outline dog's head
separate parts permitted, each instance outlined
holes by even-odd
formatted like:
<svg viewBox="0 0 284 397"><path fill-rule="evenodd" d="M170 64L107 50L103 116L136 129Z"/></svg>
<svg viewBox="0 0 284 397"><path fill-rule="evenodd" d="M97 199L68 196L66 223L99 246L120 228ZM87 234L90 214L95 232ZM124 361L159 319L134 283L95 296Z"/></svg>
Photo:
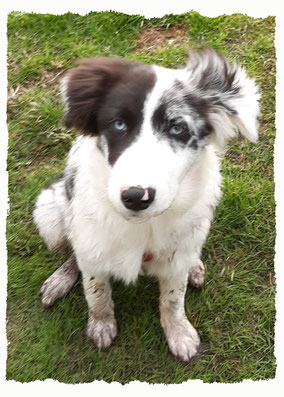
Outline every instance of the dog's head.
<svg viewBox="0 0 284 397"><path fill-rule="evenodd" d="M109 58L105 57L83 60L79 67L72 69L63 81L63 96L65 103L65 119L67 127L75 127L84 134L97 136L96 143L104 156L110 169L110 179L108 183L108 195L112 204L121 215L130 220L143 221L164 211L173 205L178 194L179 188L185 177L198 162L206 145L213 144L218 148L222 148L228 139L233 138L238 130L251 141L257 140L257 116L259 112L259 94L253 79L248 77L244 69L235 64L231 65L223 56L217 54L209 47L200 52L192 52L185 68L176 70L135 62L120 58Z"/></svg>

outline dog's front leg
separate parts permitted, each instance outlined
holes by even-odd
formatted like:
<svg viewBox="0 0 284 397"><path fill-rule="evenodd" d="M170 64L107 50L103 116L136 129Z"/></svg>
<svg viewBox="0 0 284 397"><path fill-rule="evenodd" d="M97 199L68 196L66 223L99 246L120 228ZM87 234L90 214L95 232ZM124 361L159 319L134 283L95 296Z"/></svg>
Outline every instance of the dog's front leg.
<svg viewBox="0 0 284 397"><path fill-rule="evenodd" d="M200 340L197 332L188 320L185 313L184 305L184 301L187 285L187 280L188 276L187 275L183 278L177 278L173 277L165 278L159 278L160 292L160 320L171 352L180 360L184 362L188 361L198 353L200 344Z"/></svg>
<svg viewBox="0 0 284 397"><path fill-rule="evenodd" d="M106 350L111 344L117 335L117 326L114 314L114 306L111 294L111 286L107 277L96 276L90 277L83 274L83 283L85 295L88 305L88 317L87 334L93 341L100 350Z"/></svg>

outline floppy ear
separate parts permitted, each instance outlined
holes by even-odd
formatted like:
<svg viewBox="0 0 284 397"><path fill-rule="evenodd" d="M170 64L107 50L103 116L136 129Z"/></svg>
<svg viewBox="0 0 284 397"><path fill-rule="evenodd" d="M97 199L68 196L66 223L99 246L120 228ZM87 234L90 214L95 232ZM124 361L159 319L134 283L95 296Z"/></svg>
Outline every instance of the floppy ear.
<svg viewBox="0 0 284 397"><path fill-rule="evenodd" d="M74 127L85 134L90 134L94 135L98 134L97 127L97 114L104 98L110 90L116 83L120 79L122 75L129 66L130 62L120 58L102 57L86 59L81 61L79 67L70 70L62 80L61 87L62 96L65 107L65 124L67 128Z"/></svg>
<svg viewBox="0 0 284 397"><path fill-rule="evenodd" d="M192 51L186 67L189 77L190 85L198 95L205 99L208 104L209 111L208 115L209 121L215 132L215 142L222 149L228 140L235 137L238 130L245 137L251 141L255 142L258 138L257 125L257 119L259 115L259 104L260 94L254 80L248 76L243 68L236 64L230 64L224 56L217 54L214 50L209 47L205 47L201 52Z"/></svg>

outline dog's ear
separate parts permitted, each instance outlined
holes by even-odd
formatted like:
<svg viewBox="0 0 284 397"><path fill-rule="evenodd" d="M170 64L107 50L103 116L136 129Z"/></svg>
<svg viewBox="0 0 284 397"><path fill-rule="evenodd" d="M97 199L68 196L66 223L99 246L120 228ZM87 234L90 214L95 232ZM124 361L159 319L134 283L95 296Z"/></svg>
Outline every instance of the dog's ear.
<svg viewBox="0 0 284 397"><path fill-rule="evenodd" d="M121 58L101 57L82 60L77 68L71 69L62 80L61 89L62 96L65 107L64 111L65 115L64 120L67 128L73 127L77 129L82 133L95 135L98 134L97 127L97 115L104 98L112 87L121 79L122 75L126 73L131 63Z"/></svg>
<svg viewBox="0 0 284 397"><path fill-rule="evenodd" d="M201 52L192 51L186 67L188 74L189 82L195 93L204 99L208 105L208 115L209 121L215 132L215 140L218 146L222 148L228 140L236 136L238 130L244 136L251 141L256 141L258 137L257 125L257 121L259 114L259 104L260 94L254 80L248 76L243 68L236 64L230 64L224 56L217 54L214 50L209 47L205 47Z"/></svg>

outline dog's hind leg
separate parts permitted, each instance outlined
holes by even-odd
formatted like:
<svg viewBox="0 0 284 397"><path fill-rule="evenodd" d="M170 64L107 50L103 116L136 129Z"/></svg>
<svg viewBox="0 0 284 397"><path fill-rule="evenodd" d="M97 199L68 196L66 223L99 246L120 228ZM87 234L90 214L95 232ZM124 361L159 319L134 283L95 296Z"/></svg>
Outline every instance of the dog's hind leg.
<svg viewBox="0 0 284 397"><path fill-rule="evenodd" d="M196 262L196 264L190 268L188 275L188 281L191 286L197 288L201 288L203 285L205 281L205 268L203 263L199 258Z"/></svg>
<svg viewBox="0 0 284 397"><path fill-rule="evenodd" d="M55 300L67 294L71 289L77 280L79 275L79 270L77 264L75 254L72 254L67 261L54 272L43 284L40 290L41 300L42 305L46 308L51 306L54 304Z"/></svg>
<svg viewBox="0 0 284 397"><path fill-rule="evenodd" d="M66 233L64 220L66 209L68 205L68 201L63 177L59 176L55 181L51 183L49 187L41 191L36 201L35 208L33 212L33 219L40 235L45 242L49 250L55 252L64 252L69 245Z"/></svg>

